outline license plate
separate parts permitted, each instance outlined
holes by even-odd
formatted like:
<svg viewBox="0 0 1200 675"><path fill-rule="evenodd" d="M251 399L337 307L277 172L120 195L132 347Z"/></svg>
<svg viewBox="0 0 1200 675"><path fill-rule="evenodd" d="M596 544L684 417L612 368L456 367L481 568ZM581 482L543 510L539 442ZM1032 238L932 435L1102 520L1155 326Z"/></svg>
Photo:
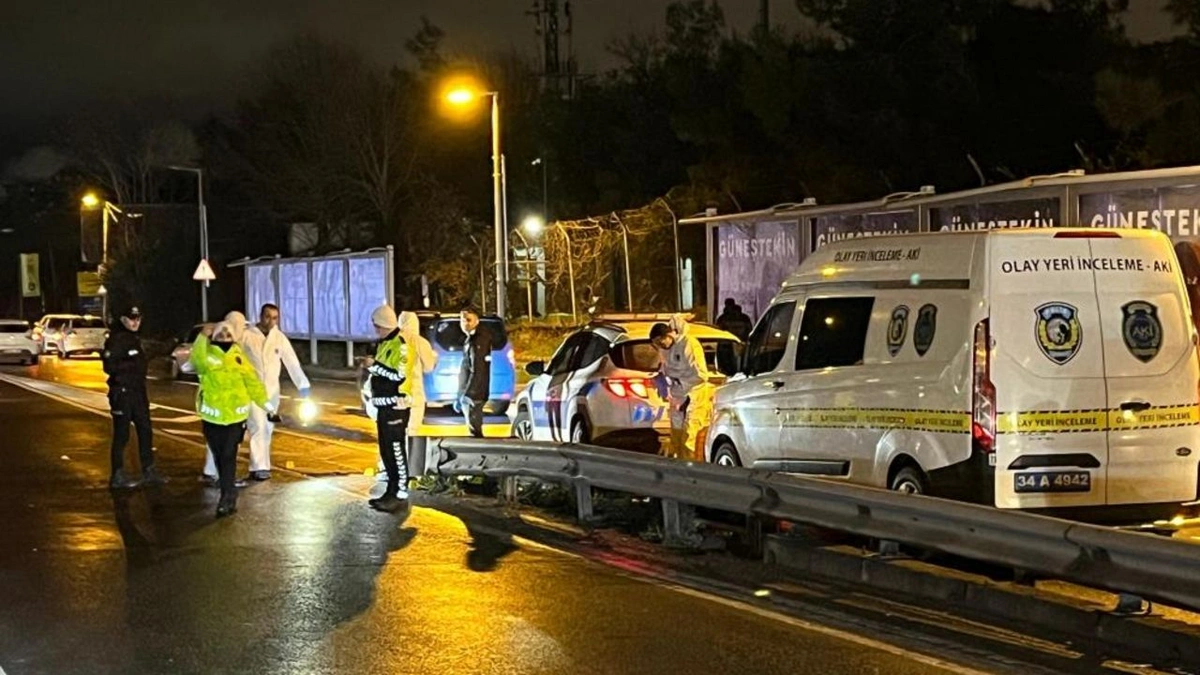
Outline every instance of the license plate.
<svg viewBox="0 0 1200 675"><path fill-rule="evenodd" d="M1053 472L1021 473L1014 475L1014 488L1016 493L1082 492L1089 492L1091 488L1090 472L1084 471L1057 471Z"/></svg>

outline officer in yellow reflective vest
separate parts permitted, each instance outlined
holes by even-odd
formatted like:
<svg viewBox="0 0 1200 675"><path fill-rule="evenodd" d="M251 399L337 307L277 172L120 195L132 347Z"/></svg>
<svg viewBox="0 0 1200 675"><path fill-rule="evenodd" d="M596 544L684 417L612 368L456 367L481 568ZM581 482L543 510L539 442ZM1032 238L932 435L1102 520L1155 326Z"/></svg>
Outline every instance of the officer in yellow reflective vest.
<svg viewBox="0 0 1200 675"><path fill-rule="evenodd" d="M374 358L368 361L370 404L377 409L376 422L380 457L384 465L387 481L386 491L381 497L369 500L370 506L377 510L391 513L408 506L408 473L406 443L406 434L411 412L413 383L420 375L415 372L416 357L400 332L396 313L389 305L382 305L372 312L372 322L380 339Z"/></svg>
<svg viewBox="0 0 1200 675"><path fill-rule="evenodd" d="M237 492L235 473L238 445L244 434L246 421L252 405L258 405L267 411L269 417L277 420L276 411L268 399L266 390L249 359L235 340L236 329L227 322L220 322L210 329L206 327L193 344L190 358L200 382L196 400L196 408L202 420L202 425L207 444L216 462L221 492L216 514L219 519L236 512Z"/></svg>

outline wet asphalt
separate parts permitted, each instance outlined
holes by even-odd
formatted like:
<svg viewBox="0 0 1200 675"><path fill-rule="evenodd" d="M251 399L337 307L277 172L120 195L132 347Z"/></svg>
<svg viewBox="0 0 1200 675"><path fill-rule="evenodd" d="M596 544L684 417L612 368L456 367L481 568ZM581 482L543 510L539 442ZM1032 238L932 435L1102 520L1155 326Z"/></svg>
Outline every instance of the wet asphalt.
<svg viewBox="0 0 1200 675"><path fill-rule="evenodd" d="M203 451L190 424L156 434L156 460L172 481L167 487L114 494L107 490L109 420L84 408L0 381L0 672L10 675L97 673L916 673L955 672L953 664L874 640L780 617L644 578L517 538L482 521L419 507L395 516L373 512L363 502L373 480L353 471L374 462L361 448L286 435L276 436L276 464L286 459L307 475L277 469L272 480L243 489L238 515L219 521L213 518L217 495L195 481Z"/></svg>

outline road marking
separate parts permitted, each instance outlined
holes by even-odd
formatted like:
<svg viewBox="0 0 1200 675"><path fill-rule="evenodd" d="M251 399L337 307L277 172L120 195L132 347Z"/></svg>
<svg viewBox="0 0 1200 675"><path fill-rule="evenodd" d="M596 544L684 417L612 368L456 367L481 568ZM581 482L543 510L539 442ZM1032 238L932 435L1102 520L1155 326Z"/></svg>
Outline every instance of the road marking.
<svg viewBox="0 0 1200 675"><path fill-rule="evenodd" d="M475 525L474 530L511 537L514 542L526 546L556 553L563 556L603 565L630 579L657 586L682 594L706 600L805 630L905 658L921 664L951 671L964 675L988 675L984 672L949 661L843 630L811 622L751 604L685 586L648 568L639 568L636 572L614 565L601 562L585 556L527 539L519 535L501 531L485 526Z"/></svg>

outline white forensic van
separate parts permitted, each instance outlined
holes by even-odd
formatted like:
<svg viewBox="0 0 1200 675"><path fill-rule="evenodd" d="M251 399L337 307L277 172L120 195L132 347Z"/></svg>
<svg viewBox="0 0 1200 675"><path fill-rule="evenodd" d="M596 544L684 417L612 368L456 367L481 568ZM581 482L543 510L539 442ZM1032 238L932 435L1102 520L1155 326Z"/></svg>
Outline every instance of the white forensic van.
<svg viewBox="0 0 1200 675"><path fill-rule="evenodd" d="M705 449L710 462L826 477L1013 508L1044 510L1073 517L1112 519L1172 516L1200 490L1200 361L1184 283L1169 238L1154 230L1048 229L912 234L843 241L822 247L804 261L759 320L748 342L741 373L718 391Z"/></svg>

